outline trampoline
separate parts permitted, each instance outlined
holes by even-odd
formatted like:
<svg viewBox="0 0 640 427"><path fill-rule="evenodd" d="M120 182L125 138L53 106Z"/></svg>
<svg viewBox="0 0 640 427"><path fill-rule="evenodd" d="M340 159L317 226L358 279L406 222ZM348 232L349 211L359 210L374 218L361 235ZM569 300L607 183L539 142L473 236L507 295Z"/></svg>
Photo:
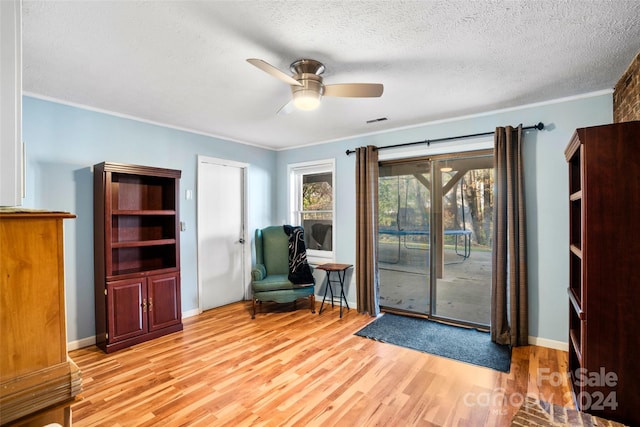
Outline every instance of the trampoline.
<svg viewBox="0 0 640 427"><path fill-rule="evenodd" d="M421 223L415 220L413 213L414 209L407 206L409 195L409 186L405 184L405 189L404 206L401 205L401 199L398 195L397 203L396 220L392 226L380 227L378 231L380 235L396 236L398 240L396 261L386 261L393 264L400 262L401 250L403 244L406 249L423 249L424 245L411 245L406 238L414 236L423 236L429 245L430 232L428 224ZM462 188L464 184L464 177L456 184L460 190L462 225L463 227L459 229L444 229L441 243L442 246L445 236L454 236L454 246L455 254L462 258L462 262L470 257L471 251L471 239L472 231L465 228L466 222L464 204L464 194ZM425 211L423 206L421 212L423 217L429 214ZM400 176L398 176L398 194L400 194ZM460 249L460 236L462 239L462 246ZM456 262L448 262L451 264Z"/></svg>
<svg viewBox="0 0 640 427"><path fill-rule="evenodd" d="M454 247L456 255L461 256L463 261L470 257L471 251L471 230L463 229L458 229L456 230L444 230L444 236L455 236L454 241ZM378 230L379 234L395 236L398 238L398 253L397 260L388 263L397 263L400 258L400 252L402 244L408 249L416 249L408 245L407 246L406 236L424 236L428 239L430 235L430 230L411 230L392 228L382 228ZM462 236L463 242L462 248L459 248L459 237Z"/></svg>

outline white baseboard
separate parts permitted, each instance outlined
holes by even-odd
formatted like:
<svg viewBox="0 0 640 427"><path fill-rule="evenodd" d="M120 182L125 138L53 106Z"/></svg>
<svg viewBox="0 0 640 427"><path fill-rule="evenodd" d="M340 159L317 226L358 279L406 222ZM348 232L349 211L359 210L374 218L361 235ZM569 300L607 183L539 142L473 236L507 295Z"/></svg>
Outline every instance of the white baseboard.
<svg viewBox="0 0 640 427"><path fill-rule="evenodd" d="M553 340L537 337L529 336L528 341L529 339L529 344L544 347L550 348L563 351L568 351L568 343L566 342Z"/></svg>
<svg viewBox="0 0 640 427"><path fill-rule="evenodd" d="M91 336L89 337L83 338L79 340L73 341L67 343L67 351L70 351L90 346L95 345L96 341L96 337L95 336Z"/></svg>
<svg viewBox="0 0 640 427"><path fill-rule="evenodd" d="M182 317L183 319L199 315L201 312L199 308L195 308L195 309L190 310L182 313Z"/></svg>

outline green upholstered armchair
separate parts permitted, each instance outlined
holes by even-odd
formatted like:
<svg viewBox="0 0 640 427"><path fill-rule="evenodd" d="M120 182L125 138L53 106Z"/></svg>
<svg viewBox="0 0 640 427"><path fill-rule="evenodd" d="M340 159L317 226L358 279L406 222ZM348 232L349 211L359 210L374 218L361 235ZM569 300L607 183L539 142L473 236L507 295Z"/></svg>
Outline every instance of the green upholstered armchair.
<svg viewBox="0 0 640 427"><path fill-rule="evenodd" d="M270 226L263 229L257 229L255 233L256 264L252 271L252 319L256 316L256 302L269 301L280 303L294 302L301 298L308 298L310 303L312 313L315 313L315 304L314 283L297 285L288 280L289 268L289 239L282 226Z"/></svg>

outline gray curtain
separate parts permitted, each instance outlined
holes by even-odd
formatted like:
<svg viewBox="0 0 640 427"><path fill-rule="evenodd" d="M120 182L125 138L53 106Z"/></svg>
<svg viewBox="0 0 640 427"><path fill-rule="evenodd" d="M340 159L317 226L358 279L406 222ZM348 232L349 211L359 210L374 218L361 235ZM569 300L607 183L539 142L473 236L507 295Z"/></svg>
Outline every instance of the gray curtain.
<svg viewBox="0 0 640 427"><path fill-rule="evenodd" d="M368 313L372 316L376 316L380 313L378 297L379 290L378 269L378 247L377 243L378 231L378 155L377 148L373 146L356 148L356 270L357 303L358 313Z"/></svg>
<svg viewBox="0 0 640 427"><path fill-rule="evenodd" d="M507 344L513 346L528 345L528 291L527 278L525 213L522 156L522 125L514 129L510 126L497 128L495 133L494 156L495 184L496 188L494 206L494 248L492 260L493 267L491 313L491 340L499 344Z"/></svg>

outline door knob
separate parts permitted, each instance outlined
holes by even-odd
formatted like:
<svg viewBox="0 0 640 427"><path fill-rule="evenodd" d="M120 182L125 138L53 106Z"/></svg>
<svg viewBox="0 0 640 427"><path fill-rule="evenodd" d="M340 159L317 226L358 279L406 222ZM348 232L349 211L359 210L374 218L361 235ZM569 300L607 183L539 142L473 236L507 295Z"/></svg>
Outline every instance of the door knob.
<svg viewBox="0 0 640 427"><path fill-rule="evenodd" d="M241 244L244 244L245 242L246 241L242 238L240 238L238 242Z"/></svg>

